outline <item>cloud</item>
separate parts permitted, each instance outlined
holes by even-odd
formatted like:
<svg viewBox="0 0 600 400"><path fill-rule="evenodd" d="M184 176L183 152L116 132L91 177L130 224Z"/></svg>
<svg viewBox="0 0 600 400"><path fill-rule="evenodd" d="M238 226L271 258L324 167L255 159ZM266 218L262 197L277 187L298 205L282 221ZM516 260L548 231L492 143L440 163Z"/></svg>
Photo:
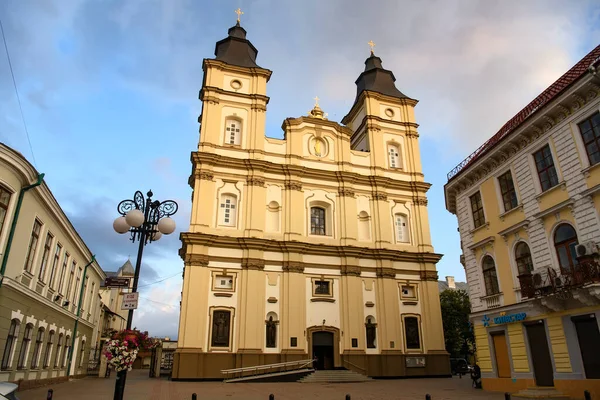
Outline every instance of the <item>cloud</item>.
<svg viewBox="0 0 600 400"><path fill-rule="evenodd" d="M148 289L142 289L140 294L139 307L134 314L134 325L141 329L145 330L149 327L153 329L149 332L151 336L176 338L178 334L179 310L179 306L182 278L178 277L169 280Z"/></svg>

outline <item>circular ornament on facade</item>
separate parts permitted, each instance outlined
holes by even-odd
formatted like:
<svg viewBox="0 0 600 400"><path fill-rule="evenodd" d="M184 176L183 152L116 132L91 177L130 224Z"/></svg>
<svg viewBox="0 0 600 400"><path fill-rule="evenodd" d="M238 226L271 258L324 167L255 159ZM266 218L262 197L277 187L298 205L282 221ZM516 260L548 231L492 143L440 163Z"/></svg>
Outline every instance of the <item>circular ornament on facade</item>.
<svg viewBox="0 0 600 400"><path fill-rule="evenodd" d="M385 108L385 112L386 116L390 118L394 117L395 113L394 112L391 108L387 108L386 110Z"/></svg>
<svg viewBox="0 0 600 400"><path fill-rule="evenodd" d="M241 88L242 87L242 83L238 80L232 80L230 84L233 89L237 90Z"/></svg>

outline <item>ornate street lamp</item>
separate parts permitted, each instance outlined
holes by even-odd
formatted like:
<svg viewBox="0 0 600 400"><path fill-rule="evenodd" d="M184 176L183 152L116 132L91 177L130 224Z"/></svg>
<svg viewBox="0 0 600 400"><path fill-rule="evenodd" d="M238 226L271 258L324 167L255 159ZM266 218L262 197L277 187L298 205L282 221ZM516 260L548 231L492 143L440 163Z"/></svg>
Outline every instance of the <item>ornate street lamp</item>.
<svg viewBox="0 0 600 400"><path fill-rule="evenodd" d="M170 217L176 213L178 209L178 205L175 201L169 200L161 202L157 200L152 200L153 193L149 190L146 200L140 191L136 191L133 200L124 200L119 203L116 210L122 215L114 220L113 227L116 232L120 234L131 233L130 241L134 242L139 241L139 245L134 275L134 279L132 289L132 293L137 292L140 269L144 246L149 243L159 240L163 234L167 235L173 233L176 227L176 223ZM127 370L118 372L115 387L114 400L123 400ZM130 309L128 313L127 326L127 330L131 329L134 309Z"/></svg>

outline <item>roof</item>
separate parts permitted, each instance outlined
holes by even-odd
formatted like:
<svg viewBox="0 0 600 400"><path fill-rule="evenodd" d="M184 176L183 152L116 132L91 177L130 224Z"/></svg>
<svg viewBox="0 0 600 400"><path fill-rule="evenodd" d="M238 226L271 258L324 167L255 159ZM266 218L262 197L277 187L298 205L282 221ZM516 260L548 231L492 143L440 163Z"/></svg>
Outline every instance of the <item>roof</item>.
<svg viewBox="0 0 600 400"><path fill-rule="evenodd" d="M219 41L216 43L215 52L216 60L219 60L231 65L251 68L256 67L260 68L256 63L256 59L258 51L246 37L246 30L240 26L239 22L234 26L228 29L228 37Z"/></svg>
<svg viewBox="0 0 600 400"><path fill-rule="evenodd" d="M465 290L468 294L469 290L469 285L465 282L455 282L455 290ZM446 281L438 281L438 287L440 292L450 289Z"/></svg>
<svg viewBox="0 0 600 400"><path fill-rule="evenodd" d="M447 174L448 181L452 180L485 154L489 152L496 145L512 133L537 111L550 102L586 73L591 65L596 65L600 63L600 44L589 53L526 106L507 122L502 127L499 131Z"/></svg>
<svg viewBox="0 0 600 400"><path fill-rule="evenodd" d="M355 101L356 102L363 91L371 91L398 98L409 98L397 89L395 85L396 80L392 72L383 68L381 59L373 54L372 52L370 57L365 60L365 69L359 76L355 82L357 86L357 91Z"/></svg>

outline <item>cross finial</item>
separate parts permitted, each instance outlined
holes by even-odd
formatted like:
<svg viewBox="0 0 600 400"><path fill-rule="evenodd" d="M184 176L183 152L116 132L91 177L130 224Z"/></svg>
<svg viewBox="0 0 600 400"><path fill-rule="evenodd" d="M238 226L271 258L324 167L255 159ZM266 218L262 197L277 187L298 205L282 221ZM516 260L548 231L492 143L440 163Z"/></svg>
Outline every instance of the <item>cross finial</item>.
<svg viewBox="0 0 600 400"><path fill-rule="evenodd" d="M314 99L315 101L315 106L319 106L319 102L318 104L319 99L316 95Z"/></svg>
<svg viewBox="0 0 600 400"><path fill-rule="evenodd" d="M236 13L238 17L237 16L237 21L239 24L240 20L240 16L245 13L244 12L243 13L239 7L235 12Z"/></svg>
<svg viewBox="0 0 600 400"><path fill-rule="evenodd" d="M371 40L367 43L370 47L371 55L374 55L374 47L377 45Z"/></svg>

